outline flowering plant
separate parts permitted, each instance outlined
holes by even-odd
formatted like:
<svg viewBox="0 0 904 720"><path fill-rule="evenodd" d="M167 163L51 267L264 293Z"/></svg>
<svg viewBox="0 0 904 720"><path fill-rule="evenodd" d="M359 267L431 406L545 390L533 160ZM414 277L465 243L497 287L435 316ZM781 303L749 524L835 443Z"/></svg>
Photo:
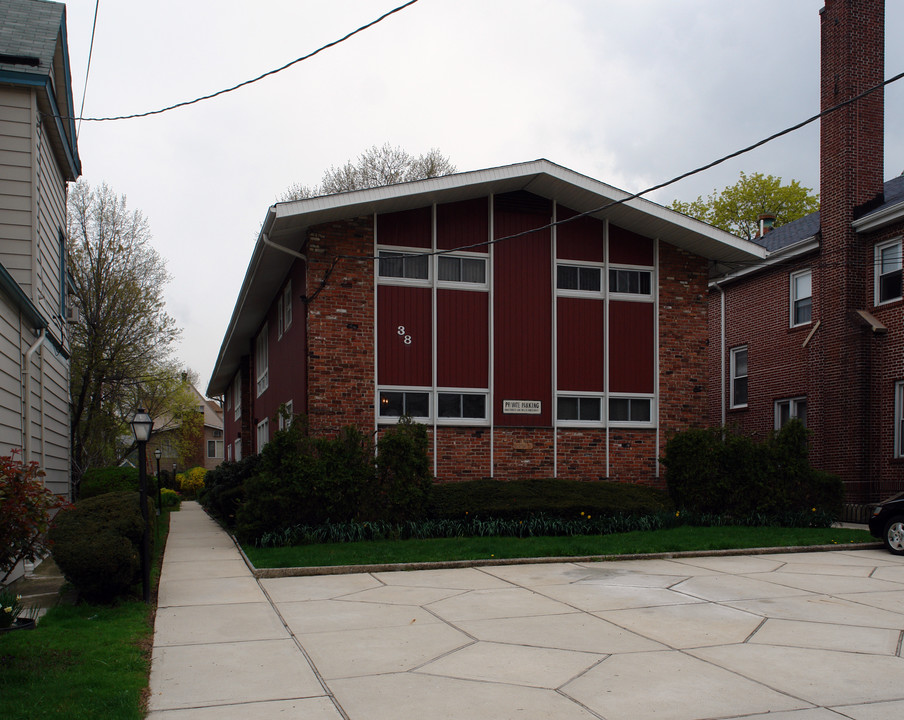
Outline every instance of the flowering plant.
<svg viewBox="0 0 904 720"><path fill-rule="evenodd" d="M44 473L35 462L25 463L13 456L2 456L0 460L0 584L4 583L20 561L34 561L44 556L48 550L46 535L54 511L68 504L64 499L55 495L45 487L42 480Z"/></svg>
<svg viewBox="0 0 904 720"><path fill-rule="evenodd" d="M6 628L11 627L19 616L23 611L23 607L21 604L21 596L14 594L4 587L0 591L0 628Z"/></svg>

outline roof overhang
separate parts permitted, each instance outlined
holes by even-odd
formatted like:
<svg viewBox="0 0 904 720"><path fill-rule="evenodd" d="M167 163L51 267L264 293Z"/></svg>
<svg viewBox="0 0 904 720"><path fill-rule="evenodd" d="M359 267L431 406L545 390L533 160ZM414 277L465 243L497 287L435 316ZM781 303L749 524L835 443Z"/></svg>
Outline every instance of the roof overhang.
<svg viewBox="0 0 904 720"><path fill-rule="evenodd" d="M644 236L660 240L718 263L748 263L764 259L767 253L761 246L548 161L540 160L376 188L275 204L269 208L256 244L208 386L208 396L222 395L233 378L242 356L248 354L248 341L257 331L272 300L275 285L280 285L289 271L286 254L266 243L264 238L295 253L301 250L310 228L326 223L444 203L449 203L522 190L554 201L573 210L603 219Z"/></svg>
<svg viewBox="0 0 904 720"><path fill-rule="evenodd" d="M770 268L778 264L783 264L817 251L820 245L818 236L814 235L768 254L767 259L748 264L742 267L711 278L709 284L710 288L724 285Z"/></svg>
<svg viewBox="0 0 904 720"><path fill-rule="evenodd" d="M880 208L864 216L853 221L852 225L856 232L861 233L870 232L880 229L897 222L904 220L904 199L900 202Z"/></svg>

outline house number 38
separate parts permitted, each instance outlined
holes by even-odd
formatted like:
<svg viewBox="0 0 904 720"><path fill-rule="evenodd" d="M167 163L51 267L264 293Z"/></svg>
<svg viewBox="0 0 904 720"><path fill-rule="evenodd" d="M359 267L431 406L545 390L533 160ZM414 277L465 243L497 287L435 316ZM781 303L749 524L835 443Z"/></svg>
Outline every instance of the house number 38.
<svg viewBox="0 0 904 720"><path fill-rule="evenodd" d="M397 329L397 334L403 338L404 344L408 345L412 344L412 338L410 334L406 334L405 326L400 325Z"/></svg>

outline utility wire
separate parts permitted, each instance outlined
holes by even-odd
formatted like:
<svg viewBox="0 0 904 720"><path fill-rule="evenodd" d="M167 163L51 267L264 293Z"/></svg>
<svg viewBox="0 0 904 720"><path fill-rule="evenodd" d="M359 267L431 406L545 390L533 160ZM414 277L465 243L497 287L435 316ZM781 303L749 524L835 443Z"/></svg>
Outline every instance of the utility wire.
<svg viewBox="0 0 904 720"><path fill-rule="evenodd" d="M326 50L338 45L356 35L374 26L390 16L403 10L415 4L419 0L410 0L403 4L385 13L379 17L336 40L326 44L308 54L291 61L282 66L264 73L254 78L239 83L233 86L190 100L177 103L160 109L127 115L111 117L85 118L80 117L78 121L101 122L136 119L160 114L215 98L221 95L227 94L281 72Z"/></svg>
<svg viewBox="0 0 904 720"><path fill-rule="evenodd" d="M80 131L81 122L84 109L85 100L93 50L93 46L95 37L96 25L98 16L99 0L96 0L88 58L87 63L83 95L79 112L79 120L76 132L76 140Z"/></svg>

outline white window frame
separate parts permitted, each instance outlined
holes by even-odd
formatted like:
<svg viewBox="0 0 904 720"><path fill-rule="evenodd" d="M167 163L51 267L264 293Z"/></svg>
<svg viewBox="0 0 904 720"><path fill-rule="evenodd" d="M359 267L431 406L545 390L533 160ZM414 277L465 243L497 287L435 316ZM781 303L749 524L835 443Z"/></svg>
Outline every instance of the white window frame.
<svg viewBox="0 0 904 720"><path fill-rule="evenodd" d="M895 404L894 417L894 458L904 458L904 381L899 381L895 383L895 393L894 400Z"/></svg>
<svg viewBox="0 0 904 720"><path fill-rule="evenodd" d="M555 421L556 425L560 427L601 427L605 425L606 411L606 402L604 393L589 392L579 392L561 391L556 394L556 404L554 409ZM599 400L600 416L599 420L561 419L558 417L559 404L560 400L566 398L584 400Z"/></svg>
<svg viewBox="0 0 904 720"><path fill-rule="evenodd" d="M436 286L440 288L448 288L464 290L471 290L484 291L488 290L489 284L489 259L486 253L473 253L458 252L454 253L442 253L435 256L435 275L437 279ZM439 274L439 264L443 258L474 260L478 260L482 262L484 266L484 279L483 283L460 280L456 281L448 280L441 280Z"/></svg>
<svg viewBox="0 0 904 720"><path fill-rule="evenodd" d="M284 300L281 294L277 301L277 338L279 341L282 337L284 332Z"/></svg>
<svg viewBox="0 0 904 720"><path fill-rule="evenodd" d="M209 439L207 442L207 458L214 459L223 458L223 441L221 440ZM213 445L215 454L213 455L210 454L210 448L212 443Z"/></svg>
<svg viewBox="0 0 904 720"><path fill-rule="evenodd" d="M435 400L431 403L431 410L435 411L437 425L457 425L472 426L489 425L489 393L487 389L443 388L436 388ZM478 395L484 397L484 414L482 418L460 417L441 417L439 414L439 394Z"/></svg>
<svg viewBox="0 0 904 720"><path fill-rule="evenodd" d="M385 246L379 245L377 252L378 259L375 264L378 284L426 287L431 287L434 270L430 255L431 251L427 249L410 248L394 246ZM409 278L381 275L382 265L381 260L384 253L400 254L404 256L426 256L427 264L427 278Z"/></svg>
<svg viewBox="0 0 904 720"><path fill-rule="evenodd" d="M789 321L790 327L801 327L812 323L813 298L812 285L812 269L806 269L791 273L789 277ZM804 299L810 299L810 319L800 322L796 322L796 305ZM797 280L806 276L810 278L810 295L797 297L796 290Z"/></svg>
<svg viewBox="0 0 904 720"><path fill-rule="evenodd" d="M268 357L269 353L268 332L268 324L265 323L261 331L257 336L255 342L255 359L256 387L257 397L259 397L269 388L269 380Z"/></svg>
<svg viewBox="0 0 904 720"><path fill-rule="evenodd" d="M230 443L225 446L226 455L225 460L230 461L232 461L233 449L232 444Z"/></svg>
<svg viewBox="0 0 904 720"><path fill-rule="evenodd" d="M731 349L730 354L730 408L744 408L748 407L749 401L749 354L747 345L743 345ZM747 379L747 399L742 403L737 403L735 399L735 385L736 381L742 379ZM737 355L742 352L746 353L747 359L747 372L743 375L737 375Z"/></svg>
<svg viewBox="0 0 904 720"><path fill-rule="evenodd" d="M789 419L800 419L799 412L799 407L802 403L806 408L807 400L807 396L794 396L796 397L784 398L774 401L774 430L778 431L782 428L781 419L781 407L788 404L789 412ZM806 427L806 414L804 417L804 424Z"/></svg>
<svg viewBox="0 0 904 720"><path fill-rule="evenodd" d="M242 459L242 443L239 437L234 443L234 460L237 462Z"/></svg>
<svg viewBox="0 0 904 720"><path fill-rule="evenodd" d="M269 441L269 418L266 417L258 423L256 429L257 451L259 454Z"/></svg>
<svg viewBox="0 0 904 720"><path fill-rule="evenodd" d="M898 251L897 268L891 272L901 273L904 266L904 260L902 260L902 238L899 237L890 241L880 243L875 246L874 257L874 304L877 306L895 302L901 300L904 293L904 279L902 279L902 293L894 297L883 300L880 299L880 292L881 278L883 277L882 268L882 252L887 249L897 247Z"/></svg>
<svg viewBox="0 0 904 720"><path fill-rule="evenodd" d="M654 268L647 266L642 266L622 264L609 264L606 279L606 284L610 299L617 300L641 302L653 302L655 298L655 277ZM612 290L612 284L608 275L609 273L623 271L644 273L648 275L650 280L650 291L646 293L617 292Z"/></svg>
<svg viewBox="0 0 904 720"><path fill-rule="evenodd" d="M234 412L234 420L239 420L241 415L241 372L238 372L235 377L232 387Z"/></svg>
<svg viewBox="0 0 904 720"><path fill-rule="evenodd" d="M605 297L606 289L606 272L604 263L559 259L556 263L555 283L556 287L556 295L560 297L595 298L601 298ZM559 288L558 281L559 268L570 267L577 268L580 274L580 269L594 269L598 270L600 278L600 285L599 290L589 290L566 288Z"/></svg>
<svg viewBox="0 0 904 720"><path fill-rule="evenodd" d="M286 415L281 412L279 413L278 422L278 430L282 431L288 428L292 421L294 413L293 410L293 400L290 399L284 403Z"/></svg>
<svg viewBox="0 0 904 720"><path fill-rule="evenodd" d="M656 426L657 416L657 408L655 395L651 394L625 393L610 393L607 398L605 410L606 414L606 419L609 427L620 428L651 428ZM610 405L613 400L644 401L649 401L649 420L611 420L611 410Z"/></svg>
<svg viewBox="0 0 904 720"><path fill-rule="evenodd" d="M292 283L290 279L284 288L282 296L283 312L282 324L284 333L288 331L292 324L293 318L292 291Z"/></svg>
<svg viewBox="0 0 904 720"><path fill-rule="evenodd" d="M376 397L376 402L378 422L382 424L393 424L399 422L399 416L384 416L380 413L381 399L381 393L397 392L415 394L427 394L428 408L426 416L410 416L412 420L423 423L432 422L434 405L433 389L430 387L406 386L381 386L377 388Z"/></svg>

